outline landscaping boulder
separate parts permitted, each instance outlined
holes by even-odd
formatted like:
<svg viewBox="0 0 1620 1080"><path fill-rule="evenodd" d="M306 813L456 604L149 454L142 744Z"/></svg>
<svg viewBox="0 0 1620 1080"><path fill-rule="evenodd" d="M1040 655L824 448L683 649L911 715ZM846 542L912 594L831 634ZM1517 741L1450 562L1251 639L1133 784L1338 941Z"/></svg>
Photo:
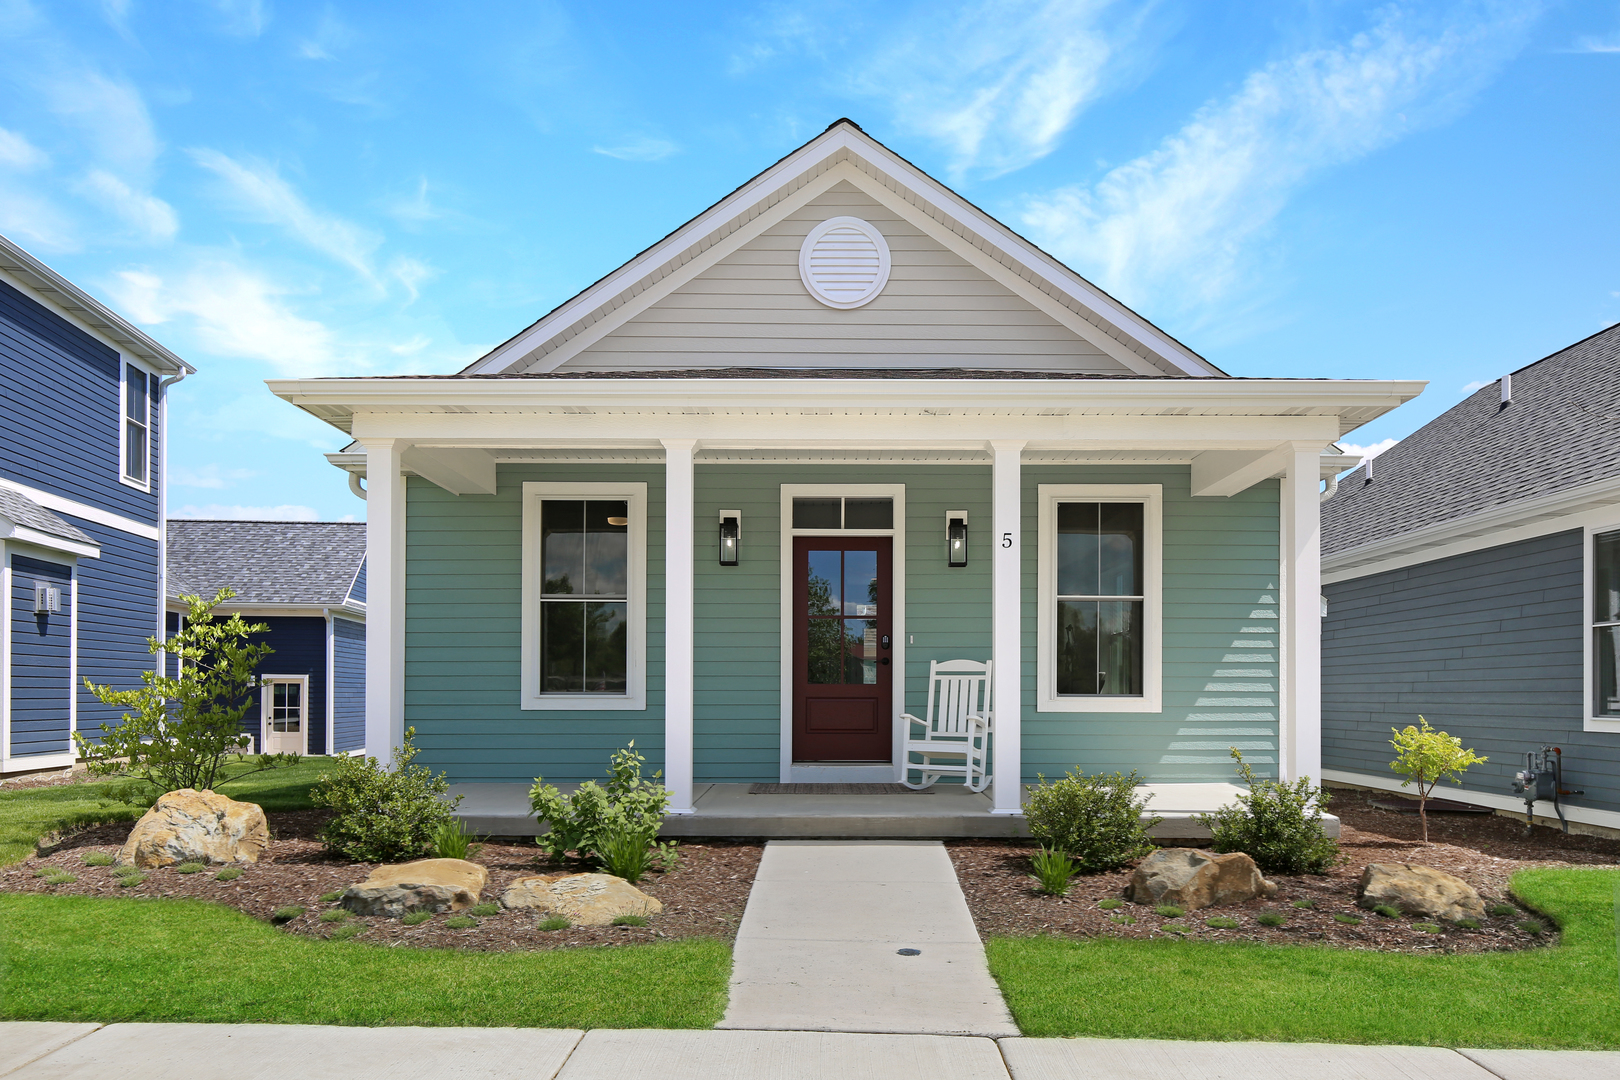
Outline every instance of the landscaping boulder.
<svg viewBox="0 0 1620 1080"><path fill-rule="evenodd" d="M1240 852L1216 855L1194 848L1171 848L1157 850L1139 864L1125 890L1125 898L1139 904L1178 906L1189 911L1211 906L1239 903L1257 898L1269 898L1275 894L1277 885L1264 879L1250 856Z"/></svg>
<svg viewBox="0 0 1620 1080"><path fill-rule="evenodd" d="M1357 905L1369 909L1382 905L1393 906L1405 914L1451 921L1466 918L1482 919L1486 913L1485 905L1474 888L1453 875L1422 865L1386 863L1372 863L1365 868L1358 892Z"/></svg>
<svg viewBox="0 0 1620 1080"><path fill-rule="evenodd" d="M139 819L115 860L115 865L149 869L189 862L220 864L256 864L270 840L265 814L258 805L234 800L207 790L199 791L188 788L166 793Z"/></svg>
<svg viewBox="0 0 1620 1080"><path fill-rule="evenodd" d="M475 905L488 879L488 872L482 865L459 859L425 859L402 864L379 866L363 881L346 889L339 902L345 908L360 915L378 915L395 918L417 911L439 912L460 910Z"/></svg>
<svg viewBox="0 0 1620 1080"><path fill-rule="evenodd" d="M642 892L622 878L602 873L584 873L560 876L529 876L514 880L501 897L503 907L533 909L540 913L568 918L576 926L609 926L618 916L629 915L645 916L660 913L664 907L659 900Z"/></svg>

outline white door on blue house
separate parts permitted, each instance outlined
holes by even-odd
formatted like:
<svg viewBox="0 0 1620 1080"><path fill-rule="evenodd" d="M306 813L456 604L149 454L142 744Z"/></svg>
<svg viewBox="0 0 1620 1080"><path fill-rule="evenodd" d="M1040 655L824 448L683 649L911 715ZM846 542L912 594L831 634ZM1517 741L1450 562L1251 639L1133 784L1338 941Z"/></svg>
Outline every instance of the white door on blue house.
<svg viewBox="0 0 1620 1080"><path fill-rule="evenodd" d="M306 718L307 706L306 679L302 677L265 677L261 693L263 731L261 739L261 751L267 753L306 753Z"/></svg>

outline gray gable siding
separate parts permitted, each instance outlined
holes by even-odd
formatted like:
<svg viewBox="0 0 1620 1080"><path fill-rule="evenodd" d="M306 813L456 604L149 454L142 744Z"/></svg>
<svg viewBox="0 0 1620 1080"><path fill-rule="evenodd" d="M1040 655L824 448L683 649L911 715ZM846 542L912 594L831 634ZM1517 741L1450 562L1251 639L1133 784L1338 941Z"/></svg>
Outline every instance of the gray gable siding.
<svg viewBox="0 0 1620 1080"><path fill-rule="evenodd" d="M1564 748L1567 785L1587 791L1575 804L1620 811L1620 735L1584 731L1583 659L1584 639L1583 533L1573 530L1325 586L1329 610L1323 628L1323 767L1391 778L1391 728L1414 723L1419 714L1491 760L1468 770L1462 789L1512 796L1511 775L1522 767L1523 754L1547 742Z"/></svg>
<svg viewBox="0 0 1620 1080"><path fill-rule="evenodd" d="M157 485L146 491L120 483L120 355L114 350L4 281L0 281L0 381L5 385L0 404L0 476L153 525L158 521ZM157 475L160 450L154 379L152 418L152 472Z"/></svg>
<svg viewBox="0 0 1620 1080"><path fill-rule="evenodd" d="M10 735L12 756L62 753L70 749L70 704L73 692L70 659L72 616L71 567L15 555L11 559L12 574L10 663ZM47 580L61 587L61 613L34 614L34 582Z"/></svg>

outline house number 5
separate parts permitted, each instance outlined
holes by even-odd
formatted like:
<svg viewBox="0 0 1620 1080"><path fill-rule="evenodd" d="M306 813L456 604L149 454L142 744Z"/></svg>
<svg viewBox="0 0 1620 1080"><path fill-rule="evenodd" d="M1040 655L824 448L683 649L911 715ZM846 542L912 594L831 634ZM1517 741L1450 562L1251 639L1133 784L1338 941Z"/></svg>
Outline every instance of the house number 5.
<svg viewBox="0 0 1620 1080"><path fill-rule="evenodd" d="M1001 548L1011 548L1013 545L1012 532L1007 532L1003 534Z"/></svg>

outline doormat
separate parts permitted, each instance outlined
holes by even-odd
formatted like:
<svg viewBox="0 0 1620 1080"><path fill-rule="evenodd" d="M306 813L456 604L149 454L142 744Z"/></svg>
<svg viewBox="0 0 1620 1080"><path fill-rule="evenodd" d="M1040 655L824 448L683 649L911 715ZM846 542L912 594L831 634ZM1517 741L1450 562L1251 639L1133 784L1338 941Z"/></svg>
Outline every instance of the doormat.
<svg viewBox="0 0 1620 1080"><path fill-rule="evenodd" d="M783 795L872 795L933 794L933 789L914 790L899 784L863 783L755 783L749 786L748 794Z"/></svg>

